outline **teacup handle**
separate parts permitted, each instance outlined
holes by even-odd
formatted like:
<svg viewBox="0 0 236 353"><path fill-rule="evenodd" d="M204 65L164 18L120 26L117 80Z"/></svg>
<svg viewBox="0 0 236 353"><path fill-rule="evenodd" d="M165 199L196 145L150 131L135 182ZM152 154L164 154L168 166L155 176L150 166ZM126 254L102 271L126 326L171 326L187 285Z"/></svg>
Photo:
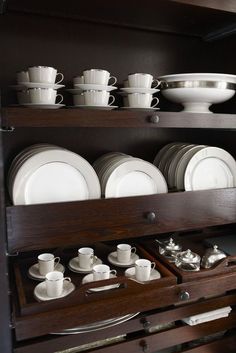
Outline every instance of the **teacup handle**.
<svg viewBox="0 0 236 353"><path fill-rule="evenodd" d="M154 89L158 87L161 83L162 82L156 79L155 78L152 82L152 88ZM154 87L153 84L156 84Z"/></svg>
<svg viewBox="0 0 236 353"><path fill-rule="evenodd" d="M117 275L117 271L113 269L114 270L110 270L110 274L114 274L116 276Z"/></svg>
<svg viewBox="0 0 236 353"><path fill-rule="evenodd" d="M152 104L156 99L156 103L153 105L151 105L152 108L156 107L158 105L159 101L160 100L156 97L155 96L152 100Z"/></svg>
<svg viewBox="0 0 236 353"><path fill-rule="evenodd" d="M55 83L58 84L64 80L64 75L61 73L57 73L56 78L59 74L61 77L61 79L60 80Z"/></svg>
<svg viewBox="0 0 236 353"><path fill-rule="evenodd" d="M61 99L55 104L60 104L63 100L63 96L61 94L57 94L56 98L57 100L57 97L61 97Z"/></svg>
<svg viewBox="0 0 236 353"><path fill-rule="evenodd" d="M55 257L54 260L54 269L57 267L60 262L60 257Z"/></svg>
<svg viewBox="0 0 236 353"><path fill-rule="evenodd" d="M112 94L111 96L110 94L109 99L112 98L112 101L109 103L108 104L109 106L113 104L115 100L115 98Z"/></svg>
<svg viewBox="0 0 236 353"><path fill-rule="evenodd" d="M156 266L155 262L151 262L151 271L153 271L154 270Z"/></svg>
<svg viewBox="0 0 236 353"><path fill-rule="evenodd" d="M135 254L136 252L136 247L132 247L131 249L131 253Z"/></svg>
<svg viewBox="0 0 236 353"><path fill-rule="evenodd" d="M66 281L71 282L71 278L69 277L65 277L64 276L63 281Z"/></svg>
<svg viewBox="0 0 236 353"><path fill-rule="evenodd" d="M113 86L117 81L117 78L113 76L110 76L109 81L112 79L115 81L112 83L108 82L110 83L108 84Z"/></svg>
<svg viewBox="0 0 236 353"><path fill-rule="evenodd" d="M95 261L97 261L98 257L94 255L91 255L92 264L94 264Z"/></svg>

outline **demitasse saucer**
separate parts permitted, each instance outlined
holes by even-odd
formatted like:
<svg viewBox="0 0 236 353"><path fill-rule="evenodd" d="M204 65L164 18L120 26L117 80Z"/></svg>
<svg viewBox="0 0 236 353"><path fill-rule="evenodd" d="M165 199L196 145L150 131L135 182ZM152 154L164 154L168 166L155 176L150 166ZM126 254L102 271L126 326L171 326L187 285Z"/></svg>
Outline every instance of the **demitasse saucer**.
<svg viewBox="0 0 236 353"><path fill-rule="evenodd" d="M161 274L156 270L154 268L151 272L150 279L147 281L138 281L135 276L135 267L131 267L131 268L126 269L125 274L125 276L139 283L141 283L143 284L153 280L159 279L161 278Z"/></svg>
<svg viewBox="0 0 236 353"><path fill-rule="evenodd" d="M45 278L45 276L40 274L39 271L39 267L38 263L33 264L28 270L28 274L31 278L36 280L43 281ZM59 262L55 268L55 270L60 272L64 273L65 269L65 267L60 263Z"/></svg>
<svg viewBox="0 0 236 353"><path fill-rule="evenodd" d="M65 85L61 84L55 84L43 83L27 82L23 82L19 83L19 86L26 88L51 88L55 90L65 87ZM11 87L13 87L12 85Z"/></svg>
<svg viewBox="0 0 236 353"><path fill-rule="evenodd" d="M124 93L122 93L125 92L126 94L131 93L145 93L154 94L160 91L160 89L150 88L146 88L130 87L124 87L126 88L121 88L121 91L124 91L122 92L118 92L120 93L118 94L124 95Z"/></svg>
<svg viewBox="0 0 236 353"><path fill-rule="evenodd" d="M79 89L78 88L84 91L89 90L104 90L109 92L117 89L117 87L110 85L105 85L89 84L75 84L74 87L75 89Z"/></svg>
<svg viewBox="0 0 236 353"><path fill-rule="evenodd" d="M35 287L34 292L34 297L39 301L48 301L56 299L62 298L68 295L75 290L75 286L73 283L66 280L63 283L63 290L61 295L57 297L50 297L47 295L46 288L46 281L44 281L40 283Z"/></svg>
<svg viewBox="0 0 236 353"><path fill-rule="evenodd" d="M139 257L136 253L132 253L131 256L130 262L128 263L127 264L118 262L117 257L117 253L116 251L111 253L108 256L108 261L112 264L118 267L127 267L132 266L135 262L135 261L139 259Z"/></svg>
<svg viewBox="0 0 236 353"><path fill-rule="evenodd" d="M21 106L23 106L28 108L39 109L57 109L61 108L65 106L65 104L46 104L30 103L26 103Z"/></svg>
<svg viewBox="0 0 236 353"><path fill-rule="evenodd" d="M88 290L92 292L97 292L101 291L108 290L116 288L120 287L119 286L118 282L117 284L114 284L101 287L96 288L92 288ZM83 278L82 283L82 284L86 284L89 283L94 282L93 278L93 274L92 273L87 275ZM111 278L116 278L117 276L113 274L110 274L110 278L113 279Z"/></svg>
<svg viewBox="0 0 236 353"><path fill-rule="evenodd" d="M103 110L111 110L116 109L119 107L117 106L107 105L103 106L101 105L102 106L86 105L73 105L75 106L70 106L67 108L77 108L86 109Z"/></svg>
<svg viewBox="0 0 236 353"><path fill-rule="evenodd" d="M147 107L149 108L145 107L121 107L121 109L129 110L138 111L153 111L160 110L160 108L152 107Z"/></svg>
<svg viewBox="0 0 236 353"><path fill-rule="evenodd" d="M92 268L86 269L79 267L79 262L78 257L75 257L70 260L68 265L69 269L73 272L79 273L83 273L83 274L92 272L92 271L93 266L100 264L102 264L102 260L98 258L96 258L96 259L91 267Z"/></svg>

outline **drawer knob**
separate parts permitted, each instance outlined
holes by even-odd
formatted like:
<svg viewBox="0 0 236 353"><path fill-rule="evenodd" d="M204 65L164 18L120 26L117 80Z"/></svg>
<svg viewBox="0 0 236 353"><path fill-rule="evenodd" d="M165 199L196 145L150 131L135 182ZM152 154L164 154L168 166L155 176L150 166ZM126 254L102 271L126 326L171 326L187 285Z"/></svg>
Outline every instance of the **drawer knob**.
<svg viewBox="0 0 236 353"><path fill-rule="evenodd" d="M146 215L146 219L151 223L153 223L155 221L156 217L156 213L154 212L148 212Z"/></svg>
<svg viewBox="0 0 236 353"><path fill-rule="evenodd" d="M144 329L148 329L149 328L151 324L150 321L149 322L146 318L142 318L140 321L143 326Z"/></svg>
<svg viewBox="0 0 236 353"><path fill-rule="evenodd" d="M190 299L190 296L189 292L185 291L184 291L180 292L180 293L179 297L181 301L185 301Z"/></svg>
<svg viewBox="0 0 236 353"><path fill-rule="evenodd" d="M150 122L156 124L160 121L158 120L160 120L158 115L157 114L153 114L150 118Z"/></svg>
<svg viewBox="0 0 236 353"><path fill-rule="evenodd" d="M142 351L145 353L147 353L149 351L149 347L146 341L144 341L144 340L140 342L140 346L142 347Z"/></svg>

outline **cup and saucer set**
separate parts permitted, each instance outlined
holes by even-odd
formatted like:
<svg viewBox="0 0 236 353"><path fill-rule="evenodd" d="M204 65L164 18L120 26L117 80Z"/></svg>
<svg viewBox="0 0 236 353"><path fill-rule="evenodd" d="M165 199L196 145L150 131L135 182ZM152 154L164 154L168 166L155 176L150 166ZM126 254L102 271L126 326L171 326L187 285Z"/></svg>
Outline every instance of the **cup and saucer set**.
<svg viewBox="0 0 236 353"><path fill-rule="evenodd" d="M56 69L52 67L44 66L34 66L29 68L25 71L21 71L17 73L17 85L9 86L16 91L18 103L21 106L29 108L52 109L58 109L65 106L62 102L64 97L60 94L57 94L57 90L65 86L59 83L63 81L64 77L62 73L58 73ZM56 82L57 77L60 79Z"/></svg>
<svg viewBox="0 0 236 353"><path fill-rule="evenodd" d="M157 87L162 83L156 79L154 79L152 75L147 73L134 73L128 75L128 79L124 81L124 86L119 93L123 98L124 106L120 109L124 109L138 111L151 111L160 110L157 106L160 100L156 97L152 95L160 91Z"/></svg>
<svg viewBox="0 0 236 353"><path fill-rule="evenodd" d="M73 89L67 89L67 91L73 95L73 103L74 105L69 108L95 109L106 110L111 110L119 107L113 105L115 98L110 92L118 88L114 86L117 81L117 77L111 76L107 70L99 69L87 69L89 70L84 70L82 75L74 77L73 82Z"/></svg>
<svg viewBox="0 0 236 353"><path fill-rule="evenodd" d="M65 268L60 262L60 258L55 256L50 253L43 253L38 256L38 262L30 267L28 271L28 274L30 278L40 281L40 282L34 289L34 297L39 301L47 301L64 297L68 295L75 290L75 285L71 281L70 277L64 277Z"/></svg>

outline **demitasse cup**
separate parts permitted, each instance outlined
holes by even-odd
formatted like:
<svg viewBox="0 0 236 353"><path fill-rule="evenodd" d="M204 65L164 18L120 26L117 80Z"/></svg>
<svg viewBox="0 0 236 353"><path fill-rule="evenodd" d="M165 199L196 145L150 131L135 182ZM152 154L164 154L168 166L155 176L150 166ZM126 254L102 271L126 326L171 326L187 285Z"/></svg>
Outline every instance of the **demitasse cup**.
<svg viewBox="0 0 236 353"><path fill-rule="evenodd" d="M80 93L80 94L73 95L73 101L74 105L85 105L84 93Z"/></svg>
<svg viewBox="0 0 236 353"><path fill-rule="evenodd" d="M29 75L28 71L19 71L21 72L17 72L17 82L18 84L22 83L29 82Z"/></svg>
<svg viewBox="0 0 236 353"><path fill-rule="evenodd" d="M90 269L92 266L96 258L96 256L94 256L94 250L91 248L87 247L83 247L83 248L78 249L78 256L79 264L80 268L86 269Z"/></svg>
<svg viewBox="0 0 236 353"><path fill-rule="evenodd" d="M62 102L63 101L63 97L61 94L57 94L57 90L55 90L51 88L31 88L33 89L29 89L30 99L31 103L38 104L58 104ZM60 96L60 100L56 103L56 98Z"/></svg>
<svg viewBox="0 0 236 353"><path fill-rule="evenodd" d="M51 67L43 66L33 66L35 67L31 67L27 70L29 71L29 76L30 82L39 83L51 84L55 84L56 79L57 75L58 76L62 77L56 83L57 84L64 80L64 75L61 73L57 73L57 70Z"/></svg>
<svg viewBox="0 0 236 353"><path fill-rule="evenodd" d="M57 266L60 261L60 257L54 257L54 255L50 253L43 253L38 256L38 260L39 272L42 276L44 276L48 273L54 271L54 268L55 270Z"/></svg>
<svg viewBox="0 0 236 353"><path fill-rule="evenodd" d="M160 81L156 80L158 79L153 79L153 76L149 74L145 73L135 73L133 74L129 74L128 77L128 83L129 87L142 88L156 88L160 85Z"/></svg>
<svg viewBox="0 0 236 353"><path fill-rule="evenodd" d="M73 83L74 85L79 84L84 84L84 76L77 76L73 78Z"/></svg>
<svg viewBox="0 0 236 353"><path fill-rule="evenodd" d="M63 285L64 281L68 281L71 282L71 278L69 277L64 277L63 273L58 271L53 271L48 273L47 272L45 283L46 281L46 292L48 297L54 298L59 297L62 293L63 289Z"/></svg>
<svg viewBox="0 0 236 353"><path fill-rule="evenodd" d="M94 106L106 106L110 105L115 102L115 97L111 95L110 94L110 93L104 90L100 91L96 90L87 90L89 91L84 91L84 97L85 105ZM109 99L111 98L111 100L109 103Z"/></svg>
<svg viewBox="0 0 236 353"><path fill-rule="evenodd" d="M128 80L124 80L123 82L123 86L124 88L128 88L129 86L129 81Z"/></svg>
<svg viewBox="0 0 236 353"><path fill-rule="evenodd" d="M28 90L23 90L25 91L17 91L17 98L18 102L20 105L28 103L30 103L30 95Z"/></svg>
<svg viewBox="0 0 236 353"><path fill-rule="evenodd" d="M153 108L157 106L159 102L159 99L155 97L153 98L152 94L146 93L130 93L132 94L128 94L128 99L129 107L149 108L151 107ZM154 104L152 103L156 101L156 103ZM154 105L151 105L152 104Z"/></svg>
<svg viewBox="0 0 236 353"><path fill-rule="evenodd" d="M84 81L85 84L90 84L103 85L107 86L109 83L109 85L113 85L117 82L117 78L113 76L110 76L110 74L107 70L97 69L91 69L83 71ZM112 78L113 79L113 83L109 82Z"/></svg>
<svg viewBox="0 0 236 353"><path fill-rule="evenodd" d="M135 247L131 247L131 245L127 244L118 244L117 247L117 259L119 263L126 263L126 264L130 262L132 253L134 254L136 252L136 248Z"/></svg>
<svg viewBox="0 0 236 353"><path fill-rule="evenodd" d="M110 274L112 274L116 275L116 270L110 270L110 267L108 265L100 264L99 265L95 265L93 268L93 279L94 281L101 280L109 279L110 278Z"/></svg>
<svg viewBox="0 0 236 353"><path fill-rule="evenodd" d="M151 272L155 267L155 263L150 261L146 259L139 259L135 261L135 276L138 281L148 281L150 278Z"/></svg>

